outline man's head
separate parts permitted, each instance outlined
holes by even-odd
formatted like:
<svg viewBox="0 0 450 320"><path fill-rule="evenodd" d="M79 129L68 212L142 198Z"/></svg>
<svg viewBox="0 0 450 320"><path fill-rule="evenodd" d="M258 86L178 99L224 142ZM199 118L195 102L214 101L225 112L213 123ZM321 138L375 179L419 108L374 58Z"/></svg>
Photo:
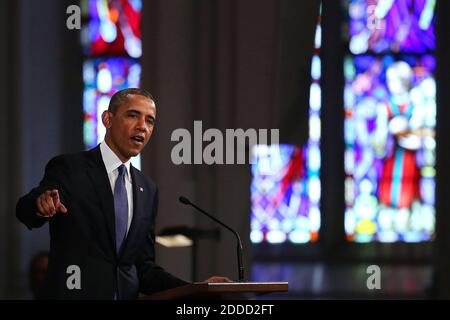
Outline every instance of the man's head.
<svg viewBox="0 0 450 320"><path fill-rule="evenodd" d="M29 269L29 275L30 287L32 291L34 298L39 298L41 292L48 266L48 262L49 252L41 252L35 255L31 261Z"/></svg>
<svg viewBox="0 0 450 320"><path fill-rule="evenodd" d="M108 110L102 114L102 121L106 128L105 140L108 145L124 163L132 157L137 156L145 146L149 140L153 131L154 124L156 117L156 108L154 100L150 93L142 89L134 88L130 88L116 92L111 98Z"/></svg>

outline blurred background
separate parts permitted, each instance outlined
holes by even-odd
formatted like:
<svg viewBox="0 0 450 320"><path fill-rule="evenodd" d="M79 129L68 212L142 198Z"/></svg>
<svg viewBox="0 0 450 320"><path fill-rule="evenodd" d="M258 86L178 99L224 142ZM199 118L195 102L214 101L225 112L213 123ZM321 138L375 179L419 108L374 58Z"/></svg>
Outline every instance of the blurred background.
<svg viewBox="0 0 450 320"><path fill-rule="evenodd" d="M449 2L441 0L345 0L341 1L253 0L41 0L0 1L0 146L2 151L0 197L0 299L30 299L45 270L49 243L48 226L29 231L14 218L17 199L39 183L48 160L58 154L94 148L103 139L104 131L99 117L115 91L129 87L141 87L150 91L157 101L157 125L148 147L132 162L159 185L157 262L173 274L189 281L201 281L214 274L237 279L236 243L233 235L177 200L181 194L240 232L244 247L246 278L252 281L289 281L289 293L264 297L277 299L402 298L450 298L450 207L448 182L450 178L449 103ZM171 133L179 127L193 132L196 121L202 121L203 130L216 127L225 135L225 129L279 129L279 145L246 145L252 164L173 164ZM370 289L367 285L372 264L380 268L380 288ZM185 234L191 240L180 247L167 240L167 235Z"/></svg>

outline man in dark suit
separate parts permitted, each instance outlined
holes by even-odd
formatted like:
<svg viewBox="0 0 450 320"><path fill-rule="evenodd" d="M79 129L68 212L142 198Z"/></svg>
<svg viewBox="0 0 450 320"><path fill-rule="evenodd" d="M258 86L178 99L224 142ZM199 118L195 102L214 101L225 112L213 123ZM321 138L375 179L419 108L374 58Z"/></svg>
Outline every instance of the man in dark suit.
<svg viewBox="0 0 450 320"><path fill-rule="evenodd" d="M111 99L109 107L102 115L102 121L106 128L105 140L94 149L80 153L58 156L48 162L41 184L19 199L16 210L17 218L30 229L40 227L48 221L50 225L50 252L48 269L41 297L55 299L136 299L139 292L147 294L187 284L188 283L166 272L154 262L154 231L158 202L158 189L154 182L130 164L130 158L138 155L150 139L156 119L156 108L154 100L150 94L141 89L126 89L116 93ZM217 282L229 280L219 277L213 277L205 281Z"/></svg>

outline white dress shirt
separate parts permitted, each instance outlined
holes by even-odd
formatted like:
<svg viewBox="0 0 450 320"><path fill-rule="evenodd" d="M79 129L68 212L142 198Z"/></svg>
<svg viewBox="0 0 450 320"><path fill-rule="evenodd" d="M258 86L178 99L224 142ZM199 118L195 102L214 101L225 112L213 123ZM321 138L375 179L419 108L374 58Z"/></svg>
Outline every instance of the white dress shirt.
<svg viewBox="0 0 450 320"><path fill-rule="evenodd" d="M119 158L110 148L105 141L100 143L100 149L102 158L106 169L110 184L112 194L114 194L114 189L117 178L119 173L117 168L121 165L124 164L126 168L125 180L125 184L127 193L128 203L128 222L127 233L130 227L133 215L133 194L132 181L130 171L130 160L123 164Z"/></svg>

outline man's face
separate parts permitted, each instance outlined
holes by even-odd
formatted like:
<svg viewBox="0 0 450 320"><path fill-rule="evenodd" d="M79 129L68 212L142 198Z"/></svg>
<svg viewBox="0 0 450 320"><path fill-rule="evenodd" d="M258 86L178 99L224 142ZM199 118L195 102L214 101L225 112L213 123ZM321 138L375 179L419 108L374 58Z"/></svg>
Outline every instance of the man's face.
<svg viewBox="0 0 450 320"><path fill-rule="evenodd" d="M156 107L154 102L145 96L137 95L129 95L126 101L118 107L114 114L108 111L105 111L102 119L107 131L105 139L110 147L123 162L127 161L132 157L137 156L142 150L148 142L152 133L156 116Z"/></svg>

